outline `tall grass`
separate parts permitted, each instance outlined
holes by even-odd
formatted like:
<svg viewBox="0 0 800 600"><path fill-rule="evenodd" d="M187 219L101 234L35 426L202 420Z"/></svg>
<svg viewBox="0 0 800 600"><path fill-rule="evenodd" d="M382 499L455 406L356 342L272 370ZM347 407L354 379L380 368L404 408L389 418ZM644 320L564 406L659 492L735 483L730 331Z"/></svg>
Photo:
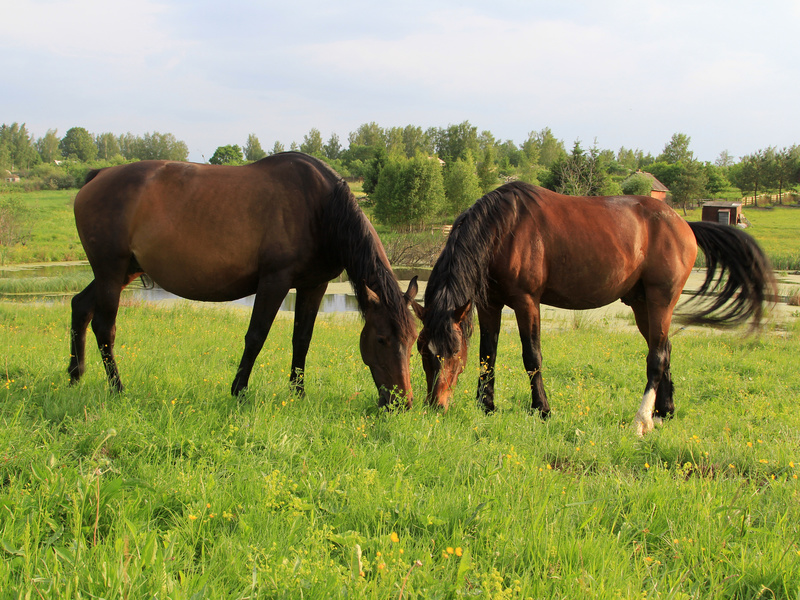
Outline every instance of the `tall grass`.
<svg viewBox="0 0 800 600"><path fill-rule="evenodd" d="M447 414L423 406L424 380L417 356L412 358L415 408L392 413L377 411L375 389L358 353L359 320L347 317L320 317L308 362L306 398L288 392L292 322L277 320L259 359L244 401L228 396L248 319L247 311L198 308L181 303L164 309L135 304L121 307L117 335L118 358L127 393L109 394L96 349L89 352L86 380L71 388L66 381L68 305L0 305L0 345L2 357L0 468L0 596L42 598L105 597L358 598L712 598L796 598L800 592L800 429L796 318L756 338L688 329L673 337L673 373L678 388L676 417L641 441L629 427L644 386L644 343L630 327L617 330L586 322L579 328L548 324L544 337L545 375L554 415L545 423L525 410L530 402L514 322L505 320L498 362L498 413L487 417L474 406L475 351Z"/></svg>

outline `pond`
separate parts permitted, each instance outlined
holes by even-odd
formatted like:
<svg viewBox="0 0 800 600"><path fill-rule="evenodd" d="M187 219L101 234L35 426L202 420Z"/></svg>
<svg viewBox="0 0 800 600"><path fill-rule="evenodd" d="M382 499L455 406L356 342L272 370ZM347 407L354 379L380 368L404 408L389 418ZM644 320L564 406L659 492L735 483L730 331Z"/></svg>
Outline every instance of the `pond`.
<svg viewBox="0 0 800 600"><path fill-rule="evenodd" d="M37 265L26 265L10 267L0 267L0 299L8 301L31 301L54 300L72 296L86 286L92 279L91 269L86 262ZM181 300L181 298L158 287L146 287L138 280L130 284L123 293L124 299L156 303ZM354 312L359 310L356 298L352 293L328 293L324 296L319 312ZM292 290L283 301L280 311L294 311L296 300L296 293ZM249 307L253 307L255 296L253 295L232 302L231 304Z"/></svg>

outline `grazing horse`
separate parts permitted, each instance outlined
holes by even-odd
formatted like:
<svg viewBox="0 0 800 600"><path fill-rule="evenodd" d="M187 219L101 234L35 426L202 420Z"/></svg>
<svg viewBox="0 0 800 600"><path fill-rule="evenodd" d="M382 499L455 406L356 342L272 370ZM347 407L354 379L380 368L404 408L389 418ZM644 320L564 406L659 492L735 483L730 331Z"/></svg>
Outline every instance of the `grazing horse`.
<svg viewBox="0 0 800 600"><path fill-rule="evenodd" d="M487 412L494 411L495 360L503 306L514 309L521 339L523 363L531 382L532 407L546 417L550 410L542 380L542 356L540 346L540 303L567 309L596 309L619 299L632 308L638 328L648 344L647 379L643 400L633 423L639 436L653 429L653 413L659 419L674 413L673 386L670 370L671 346L668 335L673 312L695 261L698 246L704 251L708 264L707 277L694 298L713 290L718 295L695 309L687 322L723 325L738 324L752 317L756 325L762 319L764 303L775 293L775 281L768 260L752 238L737 228L713 223L688 223L663 202L647 197L570 197L515 181L487 194L459 216L428 280L423 306L412 304L423 325L417 342L426 375L428 402L446 409L451 399L453 387L466 362L468 340L472 332L472 307L477 307L480 332L480 371L477 398Z"/></svg>
<svg viewBox="0 0 800 600"><path fill-rule="evenodd" d="M346 269L365 322L359 348L378 388L381 406L390 402L394 393L412 402L408 358L417 328L408 307L418 288L414 279L405 295L399 289L380 240L343 179L321 161L300 153L287 151L245 166L218 166L166 161L144 161L90 172L74 203L77 228L95 278L72 302L70 378L75 383L84 371L86 328L91 321L110 385L117 390L123 389L114 356L115 325L122 288L144 273L166 290L184 298L203 301L228 301L256 294L243 354L230 391L237 396L246 388L254 364L282 302L291 288L297 288L290 381L300 394L304 392L303 373L316 316L328 283Z"/></svg>

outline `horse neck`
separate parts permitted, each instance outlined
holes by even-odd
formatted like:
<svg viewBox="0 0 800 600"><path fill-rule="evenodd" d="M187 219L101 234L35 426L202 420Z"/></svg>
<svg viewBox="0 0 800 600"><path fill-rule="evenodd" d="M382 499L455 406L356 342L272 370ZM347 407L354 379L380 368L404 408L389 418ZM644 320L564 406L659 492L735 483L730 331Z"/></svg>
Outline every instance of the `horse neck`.
<svg viewBox="0 0 800 600"><path fill-rule="evenodd" d="M366 217L357 205L345 183L336 192L326 219L331 250L337 253L340 263L347 273L357 298L362 314L366 307L366 293L364 289L365 284L391 306L401 303L401 295L384 249L373 228Z"/></svg>

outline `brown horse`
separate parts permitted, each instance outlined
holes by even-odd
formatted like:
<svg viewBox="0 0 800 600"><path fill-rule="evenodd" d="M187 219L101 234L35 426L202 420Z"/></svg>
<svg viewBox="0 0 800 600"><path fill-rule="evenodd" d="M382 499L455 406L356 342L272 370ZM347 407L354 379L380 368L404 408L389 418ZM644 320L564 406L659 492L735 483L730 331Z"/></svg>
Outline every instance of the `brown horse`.
<svg viewBox="0 0 800 600"><path fill-rule="evenodd" d="M379 391L381 406L391 401L394 392L411 402L409 355L417 330L408 306L418 289L414 280L405 295L399 289L380 240L356 202L346 182L321 161L297 152L278 154L246 166L217 166L165 161L144 161L90 172L74 203L76 225L94 274L94 281L72 300L70 378L75 383L84 371L86 329L91 320L109 382L117 390L123 389L114 357L115 324L122 288L144 272L166 290L184 298L205 301L228 301L255 294L255 301L241 361L232 384L232 394L238 395L246 388L252 368L282 302L291 288L297 288L290 382L303 394L303 372L317 312L329 281L346 269L365 322L359 348Z"/></svg>
<svg viewBox="0 0 800 600"><path fill-rule="evenodd" d="M546 417L550 410L543 384L540 342L540 303L567 309L598 308L619 299L633 308L637 327L648 343L647 382L641 406L633 422L639 436L652 429L654 412L658 420L674 413L673 386L670 370L671 346L668 335L673 312L695 261L698 246L705 252L708 265L707 278L695 298L714 290L717 294L712 301L696 308L688 322L724 325L740 323L752 317L757 324L763 315L763 305L775 292L775 281L767 259L753 239L737 228L710 223L688 223L662 202L648 197L569 197L522 183L509 183L481 198L456 220L446 245L434 267L426 288L424 308L414 303L415 311L424 325L417 342L427 380L429 402L447 409L455 383L466 362L468 340L472 331L472 306L477 308L480 331L480 373L477 396L487 412L494 410L494 370L503 305L514 309L522 343L523 362L530 380L533 407Z"/></svg>

